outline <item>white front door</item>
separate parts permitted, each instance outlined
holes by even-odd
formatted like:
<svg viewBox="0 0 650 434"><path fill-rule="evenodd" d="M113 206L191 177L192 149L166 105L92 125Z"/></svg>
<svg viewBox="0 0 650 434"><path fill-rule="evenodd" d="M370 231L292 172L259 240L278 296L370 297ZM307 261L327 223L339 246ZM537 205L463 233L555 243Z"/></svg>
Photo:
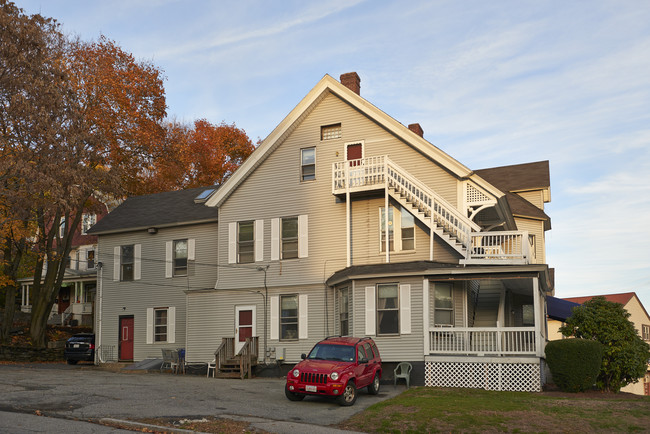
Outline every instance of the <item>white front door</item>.
<svg viewBox="0 0 650 434"><path fill-rule="evenodd" d="M256 306L252 305L246 305L244 306L235 306L235 355L239 352L243 346L247 338L256 336Z"/></svg>

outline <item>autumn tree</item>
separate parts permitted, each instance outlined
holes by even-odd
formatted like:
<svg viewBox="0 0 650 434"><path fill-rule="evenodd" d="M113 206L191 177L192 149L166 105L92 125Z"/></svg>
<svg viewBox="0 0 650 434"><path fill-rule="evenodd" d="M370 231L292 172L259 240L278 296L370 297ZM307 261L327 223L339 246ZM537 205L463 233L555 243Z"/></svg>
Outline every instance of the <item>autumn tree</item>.
<svg viewBox="0 0 650 434"><path fill-rule="evenodd" d="M559 330L565 336L594 340L602 344L604 349L602 364L596 383L600 389L617 392L625 385L636 382L645 374L650 358L650 346L640 338L633 324L629 319L630 315L621 304L608 301L603 297L595 297L580 306L574 308L571 316Z"/></svg>
<svg viewBox="0 0 650 434"><path fill-rule="evenodd" d="M30 221L37 226L34 248L38 255L35 265L30 333L33 346L44 347L46 343L46 322L62 282L74 233L92 194L119 195L137 193L147 174L147 170L159 153L164 137L162 121L166 113L162 73L149 62L137 61L113 42L103 37L92 43L64 39L54 22L35 15L29 17L11 3L1 0L2 10L2 64L10 66L2 69L2 141L0 173L4 187L0 203L12 212L12 221Z"/></svg>
<svg viewBox="0 0 650 434"><path fill-rule="evenodd" d="M243 162L253 151L255 147L245 132L234 124L228 124L224 122L214 125L203 118L194 122L192 127L176 122L171 122L166 125L166 137L160 158L152 165L150 182L147 183L150 193L155 192L222 184Z"/></svg>

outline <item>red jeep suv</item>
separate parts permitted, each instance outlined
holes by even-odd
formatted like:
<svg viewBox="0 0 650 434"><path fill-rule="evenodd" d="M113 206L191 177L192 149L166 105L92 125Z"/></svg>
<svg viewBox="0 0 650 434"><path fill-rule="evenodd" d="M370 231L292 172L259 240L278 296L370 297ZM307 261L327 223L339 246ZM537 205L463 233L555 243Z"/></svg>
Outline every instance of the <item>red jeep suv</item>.
<svg viewBox="0 0 650 434"><path fill-rule="evenodd" d="M367 386L369 394L378 394L382 370L380 354L374 341L370 338L336 337L329 337L315 345L308 356L302 353L302 361L295 366L287 375L287 380L285 391L287 398L292 401L300 401L307 395L316 395L336 397L340 405L348 406L353 405L357 397L357 390Z"/></svg>

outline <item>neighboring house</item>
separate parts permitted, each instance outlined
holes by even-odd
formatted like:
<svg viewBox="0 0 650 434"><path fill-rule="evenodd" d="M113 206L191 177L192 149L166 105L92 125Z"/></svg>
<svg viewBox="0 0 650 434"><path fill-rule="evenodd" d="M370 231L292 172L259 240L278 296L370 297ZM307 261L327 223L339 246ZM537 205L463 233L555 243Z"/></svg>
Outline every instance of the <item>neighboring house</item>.
<svg viewBox="0 0 650 434"><path fill-rule="evenodd" d="M629 319L634 325L640 337L645 341L650 343L650 316L634 291L625 293L601 295L608 301L621 304L630 315ZM646 374L639 382L625 386L621 391L641 395L650 395L650 363ZM555 340L564 338L559 329L564 323L557 320L549 319L548 324L549 340ZM563 300L579 304L582 304L597 296L593 295L591 296L574 297L564 298Z"/></svg>
<svg viewBox="0 0 650 434"><path fill-rule="evenodd" d="M213 288L217 277L217 209L204 206L205 198L214 191L215 187L183 190L129 198L93 227L89 233L99 237L99 259L101 263L98 281L96 346L100 363L114 360L127 361L138 361L148 358L161 358L161 349L183 348L186 344L186 290Z"/></svg>
<svg viewBox="0 0 650 434"><path fill-rule="evenodd" d="M121 361L160 357L161 348L185 348L187 361L211 362L216 349L233 344L235 352L254 344L261 364L280 364L286 370L317 342L329 335L372 336L380 349L387 377L398 362L412 362L412 383L440 386L539 391L544 381L544 348L546 340L546 297L553 294L553 272L545 263L545 232L550 229L550 219L544 212L544 204L551 200L548 161L472 171L424 139L419 124L402 125L360 96L360 79L356 73L342 74L340 83L326 74L241 166L217 191L198 189L131 198L89 231L99 236L99 257L103 265L99 277L99 346L118 346ZM178 251L187 256L187 272L174 275Z"/></svg>
<svg viewBox="0 0 650 434"><path fill-rule="evenodd" d="M79 227L75 228L72 240L72 247L67 260L63 281L48 321L49 323L64 325L70 324L94 326L94 310L97 280L96 258L97 250L97 236L89 235L87 230L108 213L107 206L100 206L101 211L92 211L84 212ZM33 284L33 278L18 279L21 286L21 311L26 312L31 312L31 291ZM63 221L59 229L62 237L66 222ZM47 268L47 263L43 266Z"/></svg>

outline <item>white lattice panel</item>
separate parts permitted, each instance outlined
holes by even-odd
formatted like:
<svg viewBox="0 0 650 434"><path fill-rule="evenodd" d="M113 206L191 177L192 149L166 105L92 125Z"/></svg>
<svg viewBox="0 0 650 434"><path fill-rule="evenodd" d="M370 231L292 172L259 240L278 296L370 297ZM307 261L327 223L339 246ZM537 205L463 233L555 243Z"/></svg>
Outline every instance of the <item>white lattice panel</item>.
<svg viewBox="0 0 650 434"><path fill-rule="evenodd" d="M501 391L521 391L538 392L542 390L541 365L534 363L503 363L481 362L425 362L425 386L436 387L447 387L476 388Z"/></svg>
<svg viewBox="0 0 650 434"><path fill-rule="evenodd" d="M480 204L490 202L492 199L472 185L468 183L466 187L467 203L470 204Z"/></svg>

